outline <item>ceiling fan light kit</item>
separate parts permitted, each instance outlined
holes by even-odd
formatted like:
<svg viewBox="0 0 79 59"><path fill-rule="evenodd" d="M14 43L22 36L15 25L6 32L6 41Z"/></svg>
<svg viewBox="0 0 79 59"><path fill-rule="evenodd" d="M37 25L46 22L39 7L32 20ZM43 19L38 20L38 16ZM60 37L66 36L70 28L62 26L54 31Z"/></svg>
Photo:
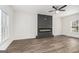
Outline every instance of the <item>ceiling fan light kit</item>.
<svg viewBox="0 0 79 59"><path fill-rule="evenodd" d="M57 10L56 13L57 13L61 12Z"/></svg>

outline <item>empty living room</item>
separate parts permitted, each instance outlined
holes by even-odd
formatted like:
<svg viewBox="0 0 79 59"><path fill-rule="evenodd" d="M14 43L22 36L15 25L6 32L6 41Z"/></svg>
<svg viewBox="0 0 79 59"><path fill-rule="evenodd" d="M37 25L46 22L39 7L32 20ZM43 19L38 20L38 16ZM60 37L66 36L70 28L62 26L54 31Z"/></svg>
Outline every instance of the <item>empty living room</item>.
<svg viewBox="0 0 79 59"><path fill-rule="evenodd" d="M79 5L0 5L0 53L79 53Z"/></svg>

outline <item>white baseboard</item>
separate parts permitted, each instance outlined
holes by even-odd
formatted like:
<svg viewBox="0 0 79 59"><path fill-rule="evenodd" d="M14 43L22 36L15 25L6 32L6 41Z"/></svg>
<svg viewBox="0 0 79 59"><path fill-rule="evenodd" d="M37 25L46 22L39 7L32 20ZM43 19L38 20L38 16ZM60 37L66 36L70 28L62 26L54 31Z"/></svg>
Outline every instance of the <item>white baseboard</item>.
<svg viewBox="0 0 79 59"><path fill-rule="evenodd" d="M12 43L13 40L8 40L6 41L0 45L0 50L6 50L8 46Z"/></svg>
<svg viewBox="0 0 79 59"><path fill-rule="evenodd" d="M33 37L15 37L14 40L19 40L28 39L32 39L37 37L35 36Z"/></svg>
<svg viewBox="0 0 79 59"><path fill-rule="evenodd" d="M54 34L54 36L58 36L62 34L60 34Z"/></svg>

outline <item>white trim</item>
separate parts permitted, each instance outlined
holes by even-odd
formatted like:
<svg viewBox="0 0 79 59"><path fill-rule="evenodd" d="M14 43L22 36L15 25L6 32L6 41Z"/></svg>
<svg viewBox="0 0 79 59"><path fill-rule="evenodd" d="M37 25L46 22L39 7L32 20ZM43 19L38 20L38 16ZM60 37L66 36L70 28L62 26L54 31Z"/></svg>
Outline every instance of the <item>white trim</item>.
<svg viewBox="0 0 79 59"><path fill-rule="evenodd" d="M14 41L12 40L7 40L7 41L1 44L0 46L0 50L6 50L9 45Z"/></svg>

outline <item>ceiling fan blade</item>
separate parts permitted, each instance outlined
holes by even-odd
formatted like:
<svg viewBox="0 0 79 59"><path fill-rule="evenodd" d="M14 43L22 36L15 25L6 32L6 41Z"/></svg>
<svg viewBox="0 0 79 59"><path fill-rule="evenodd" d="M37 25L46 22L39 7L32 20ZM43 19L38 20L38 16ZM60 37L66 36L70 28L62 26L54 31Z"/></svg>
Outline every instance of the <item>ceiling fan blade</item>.
<svg viewBox="0 0 79 59"><path fill-rule="evenodd" d="M54 6L51 7L54 8L56 10L58 9Z"/></svg>
<svg viewBox="0 0 79 59"><path fill-rule="evenodd" d="M66 11L64 10L58 10L61 11Z"/></svg>
<svg viewBox="0 0 79 59"><path fill-rule="evenodd" d="M68 5L65 5L61 7L57 10L60 10Z"/></svg>
<svg viewBox="0 0 79 59"><path fill-rule="evenodd" d="M49 10L51 11L47 11L49 12L53 12L55 10Z"/></svg>

